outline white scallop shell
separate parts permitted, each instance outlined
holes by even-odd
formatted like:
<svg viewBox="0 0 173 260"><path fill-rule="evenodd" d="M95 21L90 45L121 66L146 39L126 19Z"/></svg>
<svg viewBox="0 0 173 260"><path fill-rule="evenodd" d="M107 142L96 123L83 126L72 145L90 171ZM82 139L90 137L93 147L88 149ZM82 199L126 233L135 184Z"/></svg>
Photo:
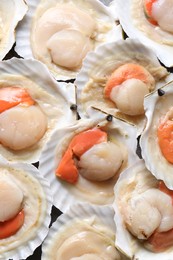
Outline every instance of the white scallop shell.
<svg viewBox="0 0 173 260"><path fill-rule="evenodd" d="M44 242L42 246L42 260L50 259L50 249L54 242L55 244L57 235L61 232L68 232L68 226L75 222L73 221L75 220L84 221L88 221L88 223L92 225L92 220L94 224L98 224L103 227L108 229L115 233L115 224L113 220L114 216L114 212L112 208L113 207L105 206L95 206L85 203L78 203L72 207L64 214L60 216L50 229L50 231ZM126 259L123 255L121 259Z"/></svg>
<svg viewBox="0 0 173 260"><path fill-rule="evenodd" d="M137 116L128 116L120 112L113 104L113 103L104 98L103 92L106 79L115 69L124 64L132 62L141 65L147 69L156 80L156 88L158 88L169 81L172 76L167 71L163 66L161 66L154 52L144 45L143 45L137 39L127 39L105 44L99 47L95 51L88 54L84 60L81 70L77 75L75 82L77 89L77 101L78 105L79 113L81 117L88 117L88 113L87 111L90 106L93 106L102 110L110 114L115 115L128 121L138 126L140 133L145 123L145 115ZM94 85L95 81L97 83Z"/></svg>
<svg viewBox="0 0 173 260"><path fill-rule="evenodd" d="M28 8L24 0L11 0L5 1L7 0L1 0L0 3L0 60L2 60L12 47L15 42L15 29L19 21L22 20L27 11Z"/></svg>
<svg viewBox="0 0 173 260"><path fill-rule="evenodd" d="M32 25L32 23L36 9L39 5L40 4L40 0L29 0L28 3L29 9L25 17L19 26L16 35L16 45L15 49L17 53L21 56L25 58L32 58L34 57L32 51L32 44L30 40L30 32ZM120 25L116 25L114 17L116 16L112 14L111 9L112 8L110 8L101 3L100 1L96 0L90 0L86 2L91 6L91 7L100 19L104 21L112 27L112 29L107 32L104 37L104 42L109 42L113 41L117 39L122 39L122 30ZM71 79L76 77L76 73L80 70L76 71L72 70L70 71L54 65L56 67L50 66L48 65L49 68L54 77L59 80L66 80ZM54 1L54 0L49 1L47 0L43 0L42 2L43 6L46 5L46 1L49 5L50 6L54 6L58 3L62 3L65 1L63 0L58 0ZM65 2L74 2L77 6L80 1L80 0L68 0ZM103 43L103 42L99 43L96 43L96 47L97 46ZM86 5L86 4L83 0L83 5ZM47 10L47 6L43 8L45 8L45 10ZM87 8L86 6L84 7Z"/></svg>
<svg viewBox="0 0 173 260"><path fill-rule="evenodd" d="M120 168L119 173L125 168L132 163L138 159L138 158L135 152L137 147L137 142L136 138L137 134L135 127L114 117L112 122L106 121L107 115L101 112L91 109L91 113L93 114L93 119L81 119L75 124L65 128L57 129L53 134L44 149L41 155L40 160L39 168L44 177L48 179L50 183L53 194L54 201L53 204L63 212L65 212L70 206L74 204L78 201L88 201L94 204L104 205L111 204L113 200L113 188L115 181L116 183L117 176L113 179L107 181L102 184L94 183L86 180L80 176L78 182L75 184L70 184L60 180L55 176L55 170L68 146L68 144L74 135L80 132L88 129L98 125L103 126L107 124L106 129L110 132L110 136L123 146L126 151L127 157L127 161L124 166ZM106 182L106 188L104 187ZM80 190L81 186L83 190ZM109 192L105 189L109 189Z"/></svg>
<svg viewBox="0 0 173 260"><path fill-rule="evenodd" d="M131 235L131 233L127 230L125 226L119 209L117 200L119 192L121 191L121 188L119 188L119 184L120 186L122 181L123 184L123 180L128 179L129 179L128 183L130 183L134 180L137 173L141 172L145 169L145 164L143 160L139 160L139 161L130 167L122 173L115 186L114 191L115 195L115 199L113 205L114 211L115 209L115 214L114 218L116 226L116 239L115 246L126 255L131 259L138 260L165 260L172 259L173 257L173 248L170 248L164 252L155 253L148 250L140 243L138 241L135 237Z"/></svg>
<svg viewBox="0 0 173 260"><path fill-rule="evenodd" d="M143 43L150 47L150 48L154 50L158 57L164 65L168 67L172 67L173 65L173 58L172 60L173 52L173 45L172 34L166 33L164 35L164 31L160 32L162 33L162 37L160 40L160 42L156 41L153 37L153 35L155 35L159 29L159 27L155 27L150 24L146 19L143 10L143 0L114 0L112 3L112 8L116 9L117 14L121 24L124 30L129 37L138 39ZM134 15L132 15L132 10L135 14L136 18L134 20ZM167 37L169 44L165 44ZM132 7L133 5L133 11Z"/></svg>
<svg viewBox="0 0 173 260"><path fill-rule="evenodd" d="M49 184L46 179L42 177L37 169L32 165L24 163L11 163L5 160L4 158L0 157L0 167L4 167L8 169L14 169L20 172L20 174L23 172L30 178L34 180L40 188L37 190L38 194L38 198L39 198L41 202L40 213L38 221L34 225L30 231L26 232L24 228L25 233L22 236L17 234L13 235L12 240L8 245L8 249L6 249L5 240L0 245L0 259L6 260L7 259L14 259L12 260L24 259L33 253L33 252L43 241L47 235L49 230L49 226L51 218L50 216L52 205L52 196ZM26 179L23 185L27 187L27 182ZM25 197L26 202L27 201L28 197ZM15 235L17 239L15 242ZM39 193L39 189L42 191Z"/></svg>
<svg viewBox="0 0 173 260"><path fill-rule="evenodd" d="M38 161L42 149L44 145L49 138L55 127L61 126L68 125L76 120L76 112L73 112L70 108L71 105L76 103L75 96L75 88L73 84L69 83L57 83L52 77L46 66L40 62L32 59L28 60L14 58L7 61L0 62L0 84L4 82L7 84L11 82L22 87L26 87L31 95L41 107L44 112L47 116L48 120L48 129L46 133L40 141L29 149L24 149L20 151L15 152L6 148L0 144L0 151L1 155L5 157L11 161L17 161L34 162ZM46 98L41 96L43 92ZM28 81L28 84L24 86L23 84L26 84ZM46 99L49 97L49 100Z"/></svg>
<svg viewBox="0 0 173 260"><path fill-rule="evenodd" d="M144 103L145 111L147 119L147 123L143 133L142 132L140 143L142 152L142 156L145 161L146 166L157 179L163 180L167 187L172 190L173 188L173 165L166 160L162 154L159 145L158 146L157 130L159 123L160 118L164 116L172 106L173 94L173 81L161 88L166 93L162 96L159 96L157 91L149 95L145 98Z"/></svg>

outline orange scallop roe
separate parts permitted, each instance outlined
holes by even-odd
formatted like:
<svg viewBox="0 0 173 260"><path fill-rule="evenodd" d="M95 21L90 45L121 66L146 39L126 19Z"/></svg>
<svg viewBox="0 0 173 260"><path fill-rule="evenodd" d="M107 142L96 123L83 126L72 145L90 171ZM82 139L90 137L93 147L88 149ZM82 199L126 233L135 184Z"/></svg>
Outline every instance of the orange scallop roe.
<svg viewBox="0 0 173 260"><path fill-rule="evenodd" d="M163 155L168 162L173 163L173 121L168 119L167 121L162 122L159 126L157 130L158 142L160 149Z"/></svg>
<svg viewBox="0 0 173 260"><path fill-rule="evenodd" d="M94 145L102 142L107 141L107 134L103 131L97 128L93 128L80 133L75 136L70 143L64 155L61 160L59 165L56 170L56 176L70 183L76 183L78 179L78 170L75 164L74 157L81 158L79 157Z"/></svg>
<svg viewBox="0 0 173 260"><path fill-rule="evenodd" d="M144 0L143 3L144 7L144 11L147 19L151 24L156 25L158 24L157 21L152 18L152 9L153 3L154 3L158 0Z"/></svg>
<svg viewBox="0 0 173 260"><path fill-rule="evenodd" d="M23 88L16 86L8 86L10 87L6 87L0 88L0 113L4 112L4 111L20 104L21 103L27 106L30 106L34 104L35 102L31 97L27 91Z"/></svg>
<svg viewBox="0 0 173 260"><path fill-rule="evenodd" d="M104 90L104 94L106 98L109 98L112 90L115 87L122 84L125 81L129 79L138 79L142 81L147 84L148 82L148 78L146 74L146 72L143 67L137 64L129 63L127 63L117 68L111 75L108 79Z"/></svg>
<svg viewBox="0 0 173 260"><path fill-rule="evenodd" d="M0 222L0 239L4 239L13 235L21 228L24 223L25 213L24 215L24 210L22 209L15 217L11 219L4 222Z"/></svg>

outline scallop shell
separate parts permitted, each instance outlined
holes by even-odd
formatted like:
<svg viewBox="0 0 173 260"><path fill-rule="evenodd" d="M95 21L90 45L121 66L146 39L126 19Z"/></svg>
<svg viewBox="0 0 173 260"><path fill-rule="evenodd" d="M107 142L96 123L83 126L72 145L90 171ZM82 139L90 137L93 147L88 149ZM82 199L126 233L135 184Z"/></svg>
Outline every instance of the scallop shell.
<svg viewBox="0 0 173 260"><path fill-rule="evenodd" d="M33 219L29 220L28 225L26 221L24 227L9 239L5 239L1 240L0 247L0 259L14 259L12 260L24 259L33 253L34 250L41 244L48 233L49 229L48 227L51 219L50 216L52 204L52 196L50 192L50 187L47 181L42 177L37 169L33 166L28 164L20 163L10 163L0 156L0 167L11 170L14 176L18 176L20 180L24 182L21 189L25 191L25 210L34 210L34 212L37 212L37 208L39 203L41 205L38 213L39 217L37 220ZM27 196L25 189L27 189L27 181L29 184L28 192L29 196ZM34 200L31 194L34 195ZM36 200L37 204L33 201ZM35 204L36 208L33 208ZM33 190L31 189L33 185ZM34 220L36 222L31 222Z"/></svg>
<svg viewBox="0 0 173 260"><path fill-rule="evenodd" d="M132 184L135 180L136 179L136 175L146 169L145 164L143 160L139 160L139 161L130 167L122 173L114 188L115 198L113 205L114 211L115 209L115 214L114 218L116 226L116 239L115 246L126 255L131 259L138 260L165 260L172 259L173 257L173 249L171 248L170 248L163 252L156 253L148 250L133 236L131 234L126 228L121 214L119 209L118 202L118 197L122 189L123 183L123 182L128 180L128 185Z"/></svg>
<svg viewBox="0 0 173 260"><path fill-rule="evenodd" d="M24 149L20 151L13 151L4 147L0 143L0 151L1 155L5 157L11 161L17 161L34 162L38 161L42 149L46 142L49 138L51 134L56 127L70 124L76 120L76 110L75 112L70 109L71 105L76 103L75 96L75 88L73 84L69 83L58 83L53 79L48 70L46 66L39 62L35 60L26 60L14 58L7 61L0 62L0 83L3 88L3 83L8 84L14 84L19 85L26 88L42 109L47 116L48 120L48 130L40 141L35 145L27 149Z"/></svg>
<svg viewBox="0 0 173 260"><path fill-rule="evenodd" d="M89 201L94 204L105 205L112 203L113 199L113 188L115 181L116 183L117 175L112 179L101 183L88 181L80 176L78 182L73 185L59 180L55 175L55 170L68 146L68 144L72 138L76 134L95 126L106 126L107 131L110 133L110 137L123 147L128 161L125 160L120 169L119 173L125 168L129 165L136 161L138 157L135 153L137 145L136 135L137 136L135 127L124 122L116 118L113 118L112 122L108 122L106 118L109 117L103 113L93 109L90 110L93 115L93 119L81 119L75 124L65 128L57 129L53 134L44 149L40 158L39 168L45 178L49 180L53 194L54 200L54 205L58 208L63 212L64 212L72 205L77 201Z"/></svg>
<svg viewBox="0 0 173 260"><path fill-rule="evenodd" d="M28 8L24 0L11 0L5 1L7 0L1 0L0 3L0 60L2 60L12 47L15 42L15 29L19 21L22 20L27 11Z"/></svg>
<svg viewBox="0 0 173 260"><path fill-rule="evenodd" d="M29 9L24 19L20 24L17 31L16 36L16 45L15 49L18 54L25 58L33 58L34 56L32 50L32 44L30 38L30 32L37 7L43 8L43 10L47 10L47 4L49 7L54 6L58 3L69 2L74 2L77 6L80 2L80 6L85 6L83 7L85 10L89 10L88 6L90 6L90 11L94 9L95 15L93 16L98 17L98 21L101 25L100 19L104 21L105 25L111 29L109 30L101 36L99 42L95 44L97 46L105 42L110 42L117 39L122 39L122 30L120 25L116 25L115 22L114 15L110 11L111 9L103 4L97 0L90 0L85 3L80 0L66 0L68 1L60 0L55 0L57 1L51 0L52 1L44 0L41 1L37 0L30 0L28 3ZM76 77L76 73L80 70L67 70L61 67L52 64L47 64L51 72L56 79L61 80L66 80L71 79ZM44 60L42 61L46 64Z"/></svg>
<svg viewBox="0 0 173 260"><path fill-rule="evenodd" d="M173 169L173 165L166 160L162 154L160 148L158 144L157 131L157 126L158 128L160 118L164 116L172 106L173 90L173 81L161 88L164 94L163 96L159 96L159 92L156 91L150 95L145 98L144 103L145 111L147 119L147 123L144 132L142 133L140 143L142 151L142 156L145 161L147 167L157 179L163 180L167 187L172 190L173 188L173 174L172 176Z"/></svg>
<svg viewBox="0 0 173 260"><path fill-rule="evenodd" d="M173 67L173 61L172 57L173 53L173 45L172 34L167 33L152 25L146 20L143 9L143 0L116 0L112 2L112 8L116 9L117 14L121 24L124 30L129 37L139 39L143 43L149 46L154 50L158 57L165 66L169 67Z"/></svg>
<svg viewBox="0 0 173 260"><path fill-rule="evenodd" d="M102 110L110 114L115 115L128 121L138 126L140 133L145 123L145 115L137 116L129 116L124 114L118 110L115 106L115 104L104 97L103 92L107 77L117 68L122 65L130 62L138 64L143 66L149 71L156 81L156 88L158 88L170 80L171 76L166 70L163 66L161 66L156 56L153 51L148 48L135 39L128 39L124 40L120 40L116 42L109 43L101 46L94 52L89 53L86 57L83 63L81 70L78 74L76 78L75 83L77 87L77 101L80 117L88 117L88 113L87 111L90 106L93 106Z"/></svg>
<svg viewBox="0 0 173 260"><path fill-rule="evenodd" d="M77 221L79 222L83 221L84 223L88 223L91 227L94 226L97 230L98 233L99 231L99 227L104 227L105 231L107 230L111 231L110 235L115 233L115 225L113 220L114 214L112 207L107 206L103 206L101 207L95 206L85 203L78 203L71 208L64 214L60 216L50 229L50 231L47 237L42 246L42 259L54 259L51 257L52 251L54 256L56 256L55 250L53 250L53 246L60 237L61 234L65 235L66 233L64 232L68 232L68 239L70 234L68 228L72 229L72 225L75 225ZM114 239L114 238L110 236L110 240ZM126 259L122 257L121 259ZM103 233L104 235L104 231L102 231Z"/></svg>

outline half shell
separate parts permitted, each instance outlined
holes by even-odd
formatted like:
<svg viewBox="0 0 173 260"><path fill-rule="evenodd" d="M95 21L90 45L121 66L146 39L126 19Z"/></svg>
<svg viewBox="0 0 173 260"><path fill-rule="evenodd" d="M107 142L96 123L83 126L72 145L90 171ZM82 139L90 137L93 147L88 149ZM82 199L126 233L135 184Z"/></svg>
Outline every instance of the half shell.
<svg viewBox="0 0 173 260"><path fill-rule="evenodd" d="M113 199L113 188L118 176L122 171L125 168L132 163L137 160L137 156L135 152L136 151L137 143L136 137L137 135L135 127L124 122L116 118L112 118L112 122L107 121L108 116L101 112L92 109L91 112L93 115L93 119L81 119L75 124L68 127L57 129L53 134L44 149L40 158L39 168L43 175L45 177L49 180L53 194L54 200L54 205L58 208L63 212L65 211L72 205L77 201L88 201L94 204L104 205L112 203ZM55 174L55 171L60 162L62 157L66 150L70 141L76 134L94 127L98 127L101 128L108 133L108 137L112 142L116 142L122 150L124 155L124 160L120 168L115 176L109 180L100 182L95 182L84 179L83 177L79 175L79 178L76 184L70 184L57 178Z"/></svg>
<svg viewBox="0 0 173 260"><path fill-rule="evenodd" d="M33 60L26 60L14 58L7 61L0 62L0 87L15 85L25 88L41 108L44 113L47 117L48 125L47 129L44 135L37 144L33 145L28 149L24 149L20 151L15 151L11 150L0 144L0 151L1 155L5 157L11 161L17 161L34 162L38 161L41 151L44 145L49 138L51 134L56 127L70 124L76 120L76 112L72 111L70 108L71 105L76 103L75 98L75 89L73 84L69 83L58 83L53 79L45 65L37 61ZM1 125L0 130L3 131L3 127Z"/></svg>
<svg viewBox="0 0 173 260"><path fill-rule="evenodd" d="M137 38L143 43L149 46L154 50L158 57L165 66L169 67L173 67L173 61L172 57L173 53L173 39L172 34L161 30L158 26L154 26L148 22L145 16L143 6L143 0L116 0L112 2L112 8L115 8L119 19L122 26L127 35L132 38Z"/></svg>
<svg viewBox="0 0 173 260"><path fill-rule="evenodd" d="M48 226L49 226L51 220L50 216L52 204L52 197L50 192L50 188L48 183L39 173L37 169L33 166L28 164L16 163L11 163L7 161L0 157L0 166L2 174L4 170L8 171L9 177L11 174L13 178L15 178L24 195L24 207L25 217L24 224L20 230L14 235L8 238L2 239L0 241L0 259L12 259L16 260L20 259L24 259L33 253L36 247L38 247L43 241L47 234L49 230Z"/></svg>
<svg viewBox="0 0 173 260"><path fill-rule="evenodd" d="M34 30L35 27L39 18L48 8L56 6L56 4L60 4L64 3L73 4L92 16L95 19L101 33L97 33L95 37L95 47L106 42L110 42L117 39L122 39L122 31L120 26L116 26L115 20L108 7L107 7L98 0L83 1L79 0L75 0L71 1L71 0L66 1L62 0L58 0L54 1L54 0L49 1L45 0L40 1L38 0L30 0L28 3L29 9L25 18L22 22L18 28L16 36L16 45L15 49L18 54L25 58L34 58L38 59L47 65L49 69L56 79L63 80L71 79L76 77L76 73L78 72L80 68L76 69L66 69L60 66L56 65L51 61L49 52L45 55L39 58L39 54L35 53L33 48Z"/></svg>
<svg viewBox="0 0 173 260"><path fill-rule="evenodd" d="M78 105L79 113L82 117L88 117L88 113L87 111L90 106L93 106L102 110L110 114L115 115L128 121L138 126L139 129L143 128L145 121L145 115L133 116L126 115L119 110L113 102L104 96L104 90L107 80L112 73L116 69L125 64L132 63L137 64L142 66L153 76L156 83L155 88L158 88L170 80L171 76L166 70L163 66L161 66L156 56L153 51L148 48L137 40L133 39L127 39L125 40L120 40L116 42L106 44L100 47L94 52L89 53L85 59L81 70L78 74L75 83L77 87L77 101ZM136 97L134 97L135 102Z"/></svg>
<svg viewBox="0 0 173 260"><path fill-rule="evenodd" d="M145 161L147 167L157 179L163 180L167 187L172 190L173 188L173 174L172 176L173 169L173 165L166 160L161 151L158 143L157 130L161 119L165 117L166 113L172 108L173 90L173 82L170 82L158 91L156 91L150 95L145 98L144 103L145 111L147 119L147 123L144 132L142 133L140 143L142 152L142 156ZM160 96L160 92L164 94Z"/></svg>
<svg viewBox="0 0 173 260"><path fill-rule="evenodd" d="M46 239L43 244L42 249L42 259L55 259L59 249L61 251L61 245L65 246L65 241L68 242L72 235L83 232L88 232L86 231L95 232L92 234L102 234L102 238L106 240L109 245L109 249L110 255L114 250L115 252L114 243L115 225L113 220L114 212L112 208L107 206L97 207L99 206L93 206L86 203L82 204L77 204L70 208L66 213L59 217L50 229L50 231ZM83 248L84 253L83 257L87 257L87 252L89 257L93 256L98 257L97 253L93 255L94 247L95 243L93 241L89 241L88 245L90 249L89 253L86 248ZM110 258L113 259L126 259L121 257L117 250L116 258ZM69 258L73 256L73 250L71 247ZM76 251L79 246L75 248L75 252ZM98 254L102 254L101 250Z"/></svg>
<svg viewBox="0 0 173 260"><path fill-rule="evenodd" d="M15 42L15 29L19 21L22 20L27 11L28 8L24 0L11 0L5 1L7 0L1 0L0 3L0 60L2 60L12 47Z"/></svg>
<svg viewBox="0 0 173 260"><path fill-rule="evenodd" d="M115 209L115 214L114 218L116 226L116 239L115 246L131 259L138 260L163 260L172 259L173 255L173 251L172 247L162 252L152 252L145 248L143 243L140 243L138 239L129 232L124 221L123 216L121 212L122 208L121 203L126 200L130 200L131 193L133 193L133 196L140 194L148 188L157 187L158 181L151 175L146 168L143 160L140 160L135 164L130 167L122 173L114 188L115 198L113 205L114 211ZM139 224L142 228L141 220L139 216ZM157 202L160 203L158 200L152 208L156 207ZM147 211L146 216L149 216ZM148 221L152 219L147 219ZM133 206L135 207L135 203Z"/></svg>

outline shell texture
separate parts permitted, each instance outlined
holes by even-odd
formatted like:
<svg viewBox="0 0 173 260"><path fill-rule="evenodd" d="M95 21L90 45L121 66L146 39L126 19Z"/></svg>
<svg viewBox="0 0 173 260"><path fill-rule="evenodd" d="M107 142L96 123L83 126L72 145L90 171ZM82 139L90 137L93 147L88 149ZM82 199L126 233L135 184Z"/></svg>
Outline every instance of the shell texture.
<svg viewBox="0 0 173 260"><path fill-rule="evenodd" d="M116 181L117 177L123 169L130 165L135 161L139 159L138 158L135 152L137 144L136 135L137 137L137 132L135 127L123 121L113 117L112 122L107 122L107 115L97 110L91 109L91 113L93 114L93 119L81 119L75 124L65 128L57 129L53 134L44 149L41 155L40 160L39 168L45 178L49 180L53 194L54 200L53 204L63 212L65 212L69 207L77 202L77 201L90 202L94 204L103 205L111 204L113 200L113 188ZM55 171L63 155L67 148L70 141L76 134L88 129L95 127L95 126L102 127L108 134L110 140L115 141L121 148L125 157L124 161L122 165L118 171L118 175L113 177L113 179L108 180L101 183L96 182L88 181L80 176L79 175L79 179L75 185L70 184L60 180L55 176Z"/></svg>
<svg viewBox="0 0 173 260"><path fill-rule="evenodd" d="M74 225L76 221L85 221L83 222L88 221L89 226L90 225L95 225L95 228L97 228L97 225L100 224L104 226L104 228L109 229L113 231L114 234L115 230L115 225L113 220L114 214L112 207L106 206L97 206L91 205L87 203L78 203L72 207L65 213L58 218L53 224L47 237L42 246L42 259L51 259L52 249L53 244L57 243L61 238L60 238L59 234L63 234L65 237L67 232L68 232L68 236L69 238L70 234L68 229ZM127 259L122 256L121 260L122 259ZM54 255L56 255L56 254L53 249Z"/></svg>
<svg viewBox="0 0 173 260"><path fill-rule="evenodd" d="M39 60L46 64L53 75L57 80L66 80L71 79L76 77L76 73L78 72L80 68L74 69L66 69L60 66L56 65L47 57L38 58L36 54L33 53L33 46L31 34L33 27L37 22L38 17L40 16L39 12L43 13L45 11L49 8L56 5L56 4L60 4L64 3L73 4L80 7L84 10L88 12L94 13L92 15L96 20L100 27L103 25L103 32L97 36L97 40L95 46L96 47L106 42L110 42L117 39L122 39L122 30L120 25L116 25L114 17L115 15L110 11L109 7L104 5L104 4L97 0L88 1L85 4L84 1L78 0L68 1L60 0L55 1L53 0L49 1L45 0L40 1L38 0L32 0L28 2L29 9L25 18L22 22L18 28L16 35L16 45L15 49L17 53L21 56L25 58L32 58L34 57Z"/></svg>
<svg viewBox="0 0 173 260"><path fill-rule="evenodd" d="M24 203L24 208L26 215L25 219L29 219L24 222L25 224L18 233L8 238L1 240L0 247L0 259L12 259L16 260L20 259L24 259L31 255L36 248L40 245L48 234L50 221L51 220L50 216L52 205L52 197L49 184L40 174L38 170L34 166L24 163L12 163L5 160L4 158L0 157L0 164L1 170L4 169L8 170L13 175L21 181L19 182L25 181L21 187L25 194ZM34 211L36 212L38 220L32 217L33 209L28 209L31 205L35 205ZM35 203L36 200L38 205L40 203L40 209ZM35 192L35 187L37 187Z"/></svg>
<svg viewBox="0 0 173 260"><path fill-rule="evenodd" d="M135 184L137 181L137 175L143 175L141 176L144 181L144 185L155 185L153 179L147 181L147 179L145 180L149 173L145 174L146 177L143 177L146 170L145 163L143 160L139 160L139 161L124 171L121 175L114 188L115 198L113 205L115 212L114 218L116 227L116 240L115 244L118 249L131 259L140 260L149 260L154 259L152 260L160 259L158 260L164 259L162 260L172 259L173 253L172 247L162 252L153 252L144 247L143 243L140 243L138 239L130 233L127 229L122 215L120 211L121 207L119 201L123 196L122 194L123 190L129 191ZM140 185L141 191L143 185ZM130 195L126 195L126 197Z"/></svg>
<svg viewBox="0 0 173 260"><path fill-rule="evenodd" d="M75 98L75 89L72 83L58 83L53 79L48 70L46 66L39 62L35 60L26 60L14 58L7 61L0 62L0 83L1 87L5 86L14 85L18 85L27 89L32 97L39 105L44 112L47 118L48 122L48 126L46 131L44 135L37 144L35 144L28 149L24 149L20 151L14 151L0 144L0 149L1 155L11 161L38 162L41 151L44 145L53 131L56 127L70 124L76 120L76 110L75 112L70 109L70 106L76 103ZM1 131L3 131L3 126L1 126Z"/></svg>
<svg viewBox="0 0 173 260"><path fill-rule="evenodd" d="M24 0L8 0L10 1L1 0L0 3L0 60L2 60L12 47L15 42L15 31L17 24L18 26L19 21L21 21L26 13L28 8L27 5Z"/></svg>
<svg viewBox="0 0 173 260"><path fill-rule="evenodd" d="M145 98L144 105L146 113L147 121L146 127L141 136L140 144L142 152L142 156L145 160L146 166L157 179L163 180L167 187L172 190L173 188L173 178L172 173L173 169L173 165L166 160L161 151L160 147L158 143L157 130L161 120L172 107L173 89L173 82L171 82L159 89L165 94L160 96L158 91L156 91Z"/></svg>
<svg viewBox="0 0 173 260"><path fill-rule="evenodd" d="M161 66L154 52L144 45L137 40L129 38L125 40L121 40L101 46L94 52L88 54L85 59L81 70L78 74L76 78L75 83L77 87L77 101L78 105L79 113L81 117L88 117L87 109L91 106L98 108L110 114L115 115L138 126L139 134L143 128L145 124L145 116L143 115L132 116L122 113L116 106L113 102L104 96L104 90L107 80L115 69L119 68L120 66L125 64L132 63L140 65L144 67L153 77L155 81L155 88L158 88L169 81L172 77L163 66Z"/></svg>
<svg viewBox="0 0 173 260"><path fill-rule="evenodd" d="M116 0L112 2L112 8L115 9L118 16L119 21L127 35L131 38L137 38L143 43L149 46L154 50L156 54L159 59L165 66L169 67L173 67L173 61L172 57L173 51L173 45L172 34L167 32L163 30L158 26L154 26L150 23L146 19L143 7L143 0Z"/></svg>

